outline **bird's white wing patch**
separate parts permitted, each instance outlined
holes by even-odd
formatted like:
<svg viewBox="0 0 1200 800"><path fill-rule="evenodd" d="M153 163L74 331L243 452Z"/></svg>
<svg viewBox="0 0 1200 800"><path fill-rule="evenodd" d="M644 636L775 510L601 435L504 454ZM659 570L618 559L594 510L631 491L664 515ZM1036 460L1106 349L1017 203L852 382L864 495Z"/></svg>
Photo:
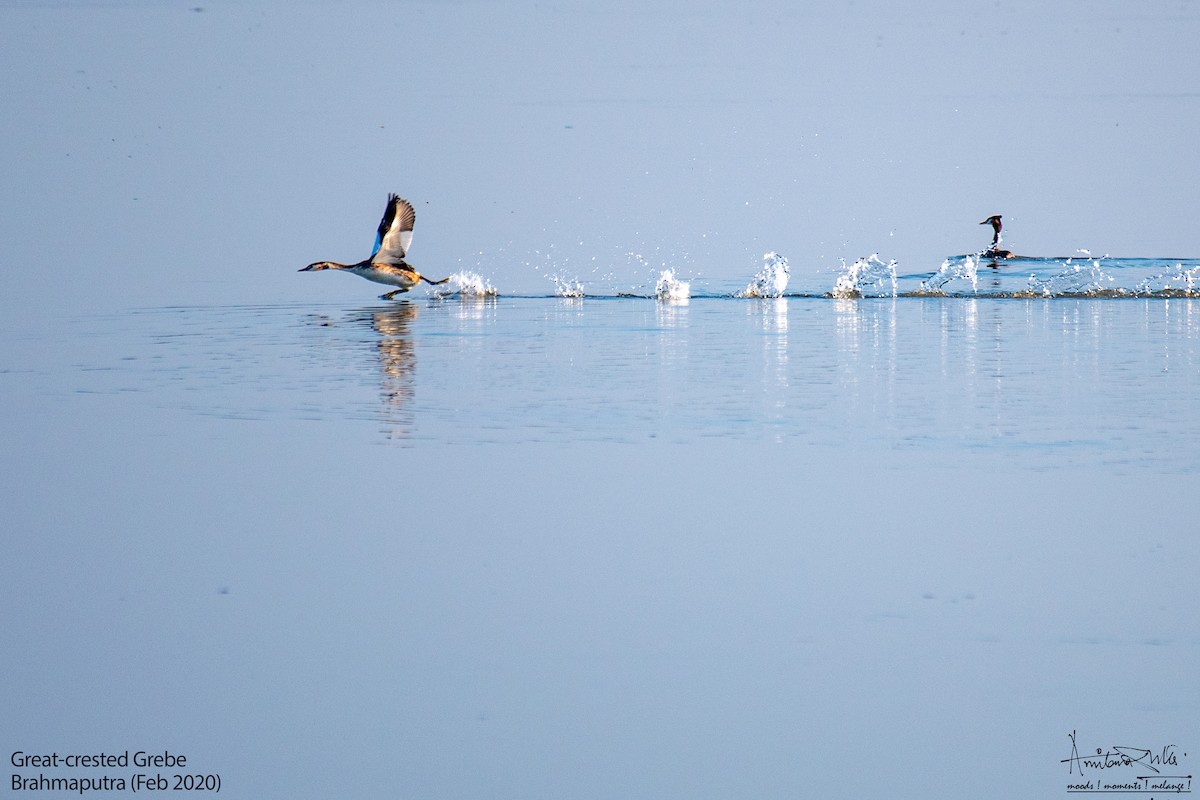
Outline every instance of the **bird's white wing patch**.
<svg viewBox="0 0 1200 800"><path fill-rule="evenodd" d="M411 204L394 194L389 196L389 201L379 228L379 245L372 258L372 262L397 264L402 263L411 243L413 226L415 222L415 212Z"/></svg>

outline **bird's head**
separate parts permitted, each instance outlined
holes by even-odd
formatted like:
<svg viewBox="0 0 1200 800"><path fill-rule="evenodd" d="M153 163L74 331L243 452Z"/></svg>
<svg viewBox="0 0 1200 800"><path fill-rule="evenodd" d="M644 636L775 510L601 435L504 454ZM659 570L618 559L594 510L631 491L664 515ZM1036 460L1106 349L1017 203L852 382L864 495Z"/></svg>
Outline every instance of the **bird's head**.
<svg viewBox="0 0 1200 800"><path fill-rule="evenodd" d="M323 261L313 263L299 270L300 272L309 271L315 271L329 269L339 269L344 268L347 266L336 262Z"/></svg>
<svg viewBox="0 0 1200 800"><path fill-rule="evenodd" d="M991 225L995 231L999 232L1002 228L1001 215L993 215L982 221L979 225Z"/></svg>

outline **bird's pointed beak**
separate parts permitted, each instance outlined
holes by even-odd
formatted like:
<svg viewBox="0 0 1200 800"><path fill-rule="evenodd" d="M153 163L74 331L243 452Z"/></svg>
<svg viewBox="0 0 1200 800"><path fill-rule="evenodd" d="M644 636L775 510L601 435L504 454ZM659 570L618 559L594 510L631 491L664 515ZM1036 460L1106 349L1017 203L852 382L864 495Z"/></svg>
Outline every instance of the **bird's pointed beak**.
<svg viewBox="0 0 1200 800"><path fill-rule="evenodd" d="M985 225L990 223L990 219L985 219L978 224L983 225Z"/></svg>
<svg viewBox="0 0 1200 800"><path fill-rule="evenodd" d="M302 272L307 271L313 271L319 268L319 263L314 263L302 268L298 271Z"/></svg>

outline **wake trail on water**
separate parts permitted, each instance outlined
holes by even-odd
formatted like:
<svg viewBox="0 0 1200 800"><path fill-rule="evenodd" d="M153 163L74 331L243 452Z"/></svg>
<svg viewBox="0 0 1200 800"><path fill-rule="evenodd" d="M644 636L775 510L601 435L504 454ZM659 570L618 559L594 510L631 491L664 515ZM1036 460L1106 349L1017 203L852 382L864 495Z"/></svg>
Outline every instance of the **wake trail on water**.
<svg viewBox="0 0 1200 800"><path fill-rule="evenodd" d="M978 253L948 257L932 273L899 273L897 262L874 254L841 265L832 276L817 269L794 271L787 257L773 250L763 255L761 266L743 285L737 277L738 270L718 270L722 277L701 279L694 270L686 281L667 259L639 286L621 290L617 275L610 271L587 282L563 269L542 275L553 283L552 293L514 296L583 299L643 298L666 303L682 303L692 299L855 298L1104 298L1163 298L1200 296L1200 259L1159 259L1079 256L1058 258L1017 257L1000 260ZM435 300L493 298L502 293L481 273L464 269L449 276L447 283L430 288L429 297ZM641 268L651 267L647 260L634 252L627 254Z"/></svg>

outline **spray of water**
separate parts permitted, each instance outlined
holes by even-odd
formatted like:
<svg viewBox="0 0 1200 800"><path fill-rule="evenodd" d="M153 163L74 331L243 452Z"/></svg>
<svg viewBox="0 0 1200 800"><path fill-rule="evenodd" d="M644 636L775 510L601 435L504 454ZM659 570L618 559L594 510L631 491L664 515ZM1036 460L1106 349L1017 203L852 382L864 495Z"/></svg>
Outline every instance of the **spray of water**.
<svg viewBox="0 0 1200 800"><path fill-rule="evenodd" d="M763 255L764 266L754 277L744 290L736 294L737 297L755 298L778 298L782 296L787 287L790 276L790 272L787 258L773 251Z"/></svg>
<svg viewBox="0 0 1200 800"><path fill-rule="evenodd" d="M584 297L584 288L582 283L576 278L568 279L559 273L546 276L555 284L555 296L562 298L580 298Z"/></svg>
<svg viewBox="0 0 1200 800"><path fill-rule="evenodd" d="M1069 259L1065 262L1063 271L1044 279L1040 279L1033 275L1029 277L1028 296L1052 297L1078 295L1128 295L1128 291L1115 286L1115 278L1104 272L1101 268L1099 259L1086 264L1073 263L1073 259Z"/></svg>
<svg viewBox="0 0 1200 800"><path fill-rule="evenodd" d="M890 260L886 263L879 259L878 254L874 254L865 259L858 259L838 277L831 293L834 298L897 296L897 286L896 261Z"/></svg>
<svg viewBox="0 0 1200 800"><path fill-rule="evenodd" d="M435 287L430 295L436 299L442 299L454 297L463 298L477 298L494 297L498 295L497 290L485 279L477 273L467 270L463 270L449 276L448 282Z"/></svg>
<svg viewBox="0 0 1200 800"><path fill-rule="evenodd" d="M1177 263L1172 271L1159 274L1145 279L1139 283L1135 290L1135 294L1149 296L1173 296L1194 297L1200 294L1200 265L1186 269L1181 263Z"/></svg>
<svg viewBox="0 0 1200 800"><path fill-rule="evenodd" d="M686 301L690 296L690 286L689 282L679 280L675 277L674 270L667 269L662 271L655 287L655 297L661 301Z"/></svg>
<svg viewBox="0 0 1200 800"><path fill-rule="evenodd" d="M969 255L960 260L954 259L946 259L935 274L921 282L918 294L939 295L944 295L948 294L946 286L957 281L969 281L971 285L971 291L976 292L978 288L978 282L977 269L979 261L978 257Z"/></svg>

